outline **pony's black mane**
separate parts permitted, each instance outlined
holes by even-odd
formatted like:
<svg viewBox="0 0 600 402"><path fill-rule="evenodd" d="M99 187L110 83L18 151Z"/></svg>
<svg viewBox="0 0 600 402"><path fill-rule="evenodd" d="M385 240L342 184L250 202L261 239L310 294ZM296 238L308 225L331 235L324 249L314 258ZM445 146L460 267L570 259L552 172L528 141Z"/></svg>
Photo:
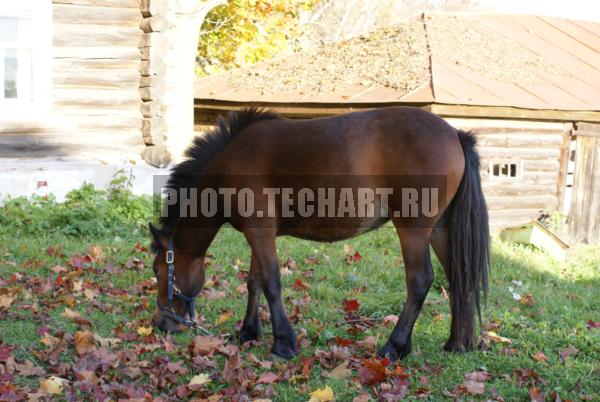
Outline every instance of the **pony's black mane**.
<svg viewBox="0 0 600 402"><path fill-rule="evenodd" d="M176 190L179 195L180 188L192 188L196 186L198 177L212 160L230 144L240 132L255 122L268 120L279 119L279 115L268 110L254 107L250 107L239 111L231 112L224 118L220 115L217 122L217 127L201 136L196 137L184 154L186 159L172 168L167 187ZM167 216L159 218L162 229L171 233L179 216L179 203L168 207Z"/></svg>

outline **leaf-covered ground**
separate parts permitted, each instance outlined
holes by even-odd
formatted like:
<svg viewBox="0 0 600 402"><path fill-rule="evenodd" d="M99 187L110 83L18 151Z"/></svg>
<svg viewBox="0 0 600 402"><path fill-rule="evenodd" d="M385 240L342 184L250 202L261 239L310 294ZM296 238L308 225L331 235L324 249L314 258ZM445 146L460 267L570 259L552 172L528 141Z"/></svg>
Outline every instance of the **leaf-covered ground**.
<svg viewBox="0 0 600 402"><path fill-rule="evenodd" d="M274 359L268 354L272 339L266 304L261 309L263 341L239 347L235 338L246 307L245 282L250 254L241 234L225 227L212 245L207 285L196 304L204 326L212 332L213 338L189 332L172 336L154 332L149 322L154 308L154 285L148 239L135 215L129 225L106 226L104 235L97 234L88 219L82 229L73 210L91 207L82 199L66 206L52 203L15 219L15 202L0 209L0 400L119 400L197 400L351 401L416 399L435 400L599 400L600 392L600 248L577 248L566 263L557 263L536 249L494 242L489 302L484 314L485 330L478 352L451 355L441 350L449 331L449 312L445 279L435 258L436 278L414 330L412 355L396 364L374 358L374 351L387 340L405 297L404 273L394 229L387 227L345 243L324 244L282 237L278 242L284 288L283 298L301 342L301 356L289 362ZM59 225L71 225L68 234L57 227L40 227L46 215L56 217ZM96 205L96 215L115 205ZM125 213L132 206L125 202Z"/></svg>

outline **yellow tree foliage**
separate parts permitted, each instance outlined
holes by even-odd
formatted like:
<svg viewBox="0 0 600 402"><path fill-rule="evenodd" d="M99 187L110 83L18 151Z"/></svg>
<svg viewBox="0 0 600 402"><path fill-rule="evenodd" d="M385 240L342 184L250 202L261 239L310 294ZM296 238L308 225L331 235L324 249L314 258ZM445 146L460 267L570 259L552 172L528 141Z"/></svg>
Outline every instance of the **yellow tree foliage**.
<svg viewBox="0 0 600 402"><path fill-rule="evenodd" d="M200 75L212 74L228 69L254 63L274 56L279 53L293 48L294 41L300 34L298 18L301 11L313 8L320 0L229 0L226 5L215 8L208 14L202 26L198 52L198 71Z"/></svg>

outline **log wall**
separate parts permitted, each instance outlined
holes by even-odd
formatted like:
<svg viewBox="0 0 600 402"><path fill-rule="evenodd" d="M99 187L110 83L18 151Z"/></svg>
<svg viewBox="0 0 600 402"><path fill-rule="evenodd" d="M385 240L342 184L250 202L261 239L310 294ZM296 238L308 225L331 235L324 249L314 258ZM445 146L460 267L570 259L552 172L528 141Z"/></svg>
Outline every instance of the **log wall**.
<svg viewBox="0 0 600 402"><path fill-rule="evenodd" d="M68 132L63 138L66 143L72 137L80 137L81 142L90 144L97 143L111 144L115 146L144 146L141 134L142 116L139 109L141 101L138 90L140 82L140 53L138 45L142 37L142 32L139 26L142 18L139 0L53 0L53 85L52 89L53 107L53 118L57 132L62 129Z"/></svg>
<svg viewBox="0 0 600 402"><path fill-rule="evenodd" d="M489 211L492 230L496 231L504 227L525 223L538 217L541 212L559 210L562 206L562 200L566 171L566 149L568 152L568 137L573 124L563 123L485 119L446 119L455 127L476 132L479 142L479 150L482 160L481 177ZM517 167L517 177L504 176L494 177L492 165L514 163Z"/></svg>

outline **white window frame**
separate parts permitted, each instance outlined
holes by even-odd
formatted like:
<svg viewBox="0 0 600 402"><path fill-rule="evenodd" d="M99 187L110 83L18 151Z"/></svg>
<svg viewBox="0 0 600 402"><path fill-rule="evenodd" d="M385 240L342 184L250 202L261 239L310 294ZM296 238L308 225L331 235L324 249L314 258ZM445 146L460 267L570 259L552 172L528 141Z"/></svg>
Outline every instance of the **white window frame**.
<svg viewBox="0 0 600 402"><path fill-rule="evenodd" d="M488 181L503 181L505 182L510 181L523 181L523 176L524 164L522 160L506 159L502 160L490 160L488 166ZM493 173L494 165L513 165L514 163L516 171L516 176L504 175L495 176Z"/></svg>
<svg viewBox="0 0 600 402"><path fill-rule="evenodd" d="M7 1L0 0L0 17L31 17L31 36L24 39L20 38L17 47L31 47L31 81L21 83L26 89L30 84L31 96L27 99L8 99L0 98L0 121L27 120L45 120L51 111L52 99L51 93L52 83L52 0L29 0ZM4 66L2 61L0 68L0 79L4 80ZM0 56L4 58L4 44L0 44Z"/></svg>

